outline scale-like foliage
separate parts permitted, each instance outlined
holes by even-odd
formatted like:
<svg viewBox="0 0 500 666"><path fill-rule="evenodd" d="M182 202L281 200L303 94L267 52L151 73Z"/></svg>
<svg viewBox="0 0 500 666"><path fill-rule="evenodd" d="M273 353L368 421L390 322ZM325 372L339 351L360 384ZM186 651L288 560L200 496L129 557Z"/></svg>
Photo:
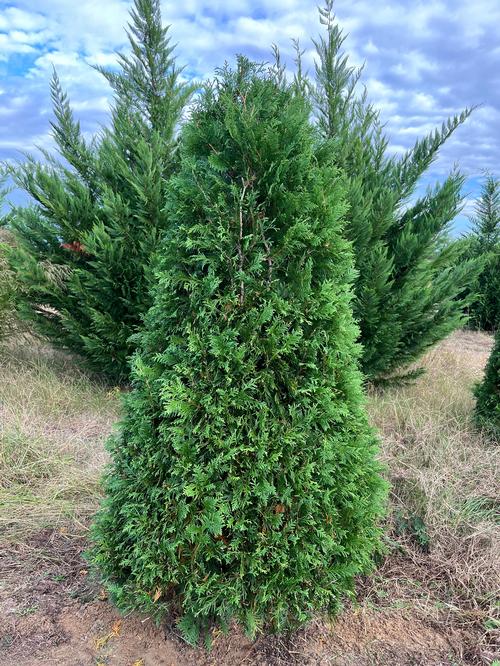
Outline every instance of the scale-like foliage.
<svg viewBox="0 0 500 666"><path fill-rule="evenodd" d="M240 58L236 72L225 68L206 90L183 132L183 157L180 173L171 180L167 208L175 229L163 243L154 303L146 318L132 372L134 390L126 399L122 432L109 442L113 461L104 484L107 495L93 529L92 561L97 565L119 608L141 609L160 619L173 605L180 611L180 628L191 642L213 621L226 625L235 616L251 634L266 625L280 630L306 620L314 610L336 610L343 595L352 588L354 576L367 569L379 539L378 526L385 489L375 458L376 443L364 410L360 373L356 367L357 333L350 306L353 271L350 247L342 237L343 193L336 167L318 164L307 103L287 85L279 68L266 70Z"/></svg>
<svg viewBox="0 0 500 666"><path fill-rule="evenodd" d="M86 141L55 73L51 87L55 119L51 126L60 157L45 153L44 164L30 158L12 172L15 181L34 199L35 205L14 210L12 227L18 239L9 259L23 288L19 313L33 324L35 329L56 343L81 354L92 368L116 380L124 380L128 375L127 357L135 350L130 337L138 328L150 304L151 261L169 221L164 210L166 184L176 165L176 126L193 88L181 82L166 28L162 27L159 0L136 0L128 33L132 54L120 57L117 71L100 70L110 83L115 93L110 126L91 142Z"/></svg>
<svg viewBox="0 0 500 666"><path fill-rule="evenodd" d="M360 327L363 350L362 365L365 374L372 379L393 374L418 358L424 351L459 325L463 319L464 299L462 294L478 266L476 261L457 261L461 245L448 240L447 229L462 206L461 188L464 177L453 171L446 180L412 202L419 180L434 160L441 146L469 115L469 110L446 121L441 129L420 140L401 158L395 159L388 154L388 141L376 110L358 90L362 70L351 67L342 49L345 38L333 15L333 0L327 0L325 8L320 10L321 21L326 26L326 35L315 42L318 57L315 82L304 88L310 90L320 131L335 154L336 163L345 172L349 205L345 234L353 243L356 270L354 313Z"/></svg>
<svg viewBox="0 0 500 666"><path fill-rule="evenodd" d="M477 400L476 405L475 414L478 424L491 433L500 443L500 326L496 332L494 347L490 356L487 364L483 381L476 387L475 394Z"/></svg>

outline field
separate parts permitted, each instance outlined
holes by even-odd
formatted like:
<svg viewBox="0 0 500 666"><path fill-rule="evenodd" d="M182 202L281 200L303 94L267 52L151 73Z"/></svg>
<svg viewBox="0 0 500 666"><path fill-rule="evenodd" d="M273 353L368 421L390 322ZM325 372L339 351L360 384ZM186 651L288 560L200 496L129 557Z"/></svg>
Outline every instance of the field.
<svg viewBox="0 0 500 666"><path fill-rule="evenodd" d="M227 636L216 633L211 653L184 644L173 622L157 629L148 618L134 615L120 618L88 571L82 553L85 549L89 520L100 498L99 479L106 457L103 444L119 415L119 392L80 371L74 359L22 338L0 354L0 663L21 666L37 664L143 666L239 665L386 665L491 664L500 658L499 580L500 543L498 523L499 447L475 430L470 420L473 403L471 387L481 376L491 345L491 338L483 333L457 332L432 351L423 360L428 371L413 384L368 393L370 415L381 434L381 457L392 485L386 539L387 553L371 576L358 581L357 596L334 623L319 617L304 629L287 637L262 637L252 643L235 627Z"/></svg>

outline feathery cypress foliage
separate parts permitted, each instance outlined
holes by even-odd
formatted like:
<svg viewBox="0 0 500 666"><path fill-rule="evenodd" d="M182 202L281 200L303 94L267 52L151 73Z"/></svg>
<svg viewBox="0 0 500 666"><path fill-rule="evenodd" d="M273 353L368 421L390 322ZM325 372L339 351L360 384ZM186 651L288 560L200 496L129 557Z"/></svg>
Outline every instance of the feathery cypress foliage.
<svg viewBox="0 0 500 666"><path fill-rule="evenodd" d="M193 88L181 82L167 31L161 24L159 0L136 0L128 33L132 55L120 55L118 71L100 70L110 83L115 95L110 126L92 141L86 141L55 72L50 86L55 118L51 127L60 158L45 153L46 163L38 163L32 157L13 171L14 178L32 197L35 205L14 211L12 226L17 237L16 246L10 254L10 261L24 290L20 310L22 316L32 322L36 330L60 345L80 353L90 366L116 380L123 380L128 374L127 358L135 348L129 338L137 329L150 304L151 259L168 224L164 208L166 183L176 165L176 126Z"/></svg>
<svg viewBox="0 0 500 666"><path fill-rule="evenodd" d="M3 228L7 220L3 219L0 222L0 343L12 333L15 327L14 311L16 291L16 285L14 275L9 266L5 255L11 241L10 234ZM0 180L0 209L2 208L5 192L2 187L2 183Z"/></svg>
<svg viewBox="0 0 500 666"><path fill-rule="evenodd" d="M483 184L480 198L476 203L475 214L472 220L473 225L472 231L465 240L467 248L466 255L470 257L480 259L482 263L481 270L476 280L472 282L469 290L473 296L469 309L470 325L486 330L495 330L500 324L500 181L492 176L488 176Z"/></svg>
<svg viewBox="0 0 500 666"><path fill-rule="evenodd" d="M11 271L5 256L8 240L5 235L5 231L0 228L0 343L13 333L15 319L14 315L15 309L15 305L16 285L13 272Z"/></svg>
<svg viewBox="0 0 500 666"><path fill-rule="evenodd" d="M495 343L487 364L483 381L475 388L476 403L475 416L479 425L489 432L500 441L500 327L496 330Z"/></svg>
<svg viewBox="0 0 500 666"><path fill-rule="evenodd" d="M365 374L373 379L396 372L415 360L430 346L448 334L462 322L464 302L462 295L476 267L475 261L457 262L460 245L449 241L446 230L462 205L461 188L464 179L456 170L444 181L413 202L412 198L420 179L436 157L441 146L471 113L467 110L445 122L441 129L420 140L401 159L388 156L388 141L375 108L368 102L366 92L359 94L358 87L362 71L350 66L342 49L345 37L335 20L332 0L328 0L319 15L327 33L315 42L318 58L315 81L309 86L320 131L335 154L336 163L346 174L349 208L345 233L353 243L356 269L354 312L361 331L360 340L363 347L362 366Z"/></svg>
<svg viewBox="0 0 500 666"><path fill-rule="evenodd" d="M342 595L352 587L354 576L368 567L380 534L376 525L385 492L374 457L376 442L364 412L360 373L356 368L357 334L350 306L353 273L351 251L340 231L345 207L338 172L329 165L319 166L314 155L314 131L307 120L311 109L286 83L280 68L268 70L240 58L236 72L224 67L202 97L183 133L182 169L171 181L167 208L177 231L167 236L162 247L154 304L148 313L133 366L133 392L127 397L122 433L109 442L113 461L105 482L107 496L93 529L92 558L121 609L141 609L159 619L173 605L181 612L180 628L192 643L212 620L224 626L234 616L253 634L264 625L280 630L305 620L316 609L336 610Z"/></svg>

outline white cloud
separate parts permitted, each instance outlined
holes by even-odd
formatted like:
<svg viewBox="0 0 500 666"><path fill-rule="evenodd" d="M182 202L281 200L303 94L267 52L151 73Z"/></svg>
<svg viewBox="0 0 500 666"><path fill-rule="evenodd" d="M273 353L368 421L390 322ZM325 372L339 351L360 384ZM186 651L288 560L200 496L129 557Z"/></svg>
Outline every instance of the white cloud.
<svg viewBox="0 0 500 666"><path fill-rule="evenodd" d="M14 29L29 31L41 30L47 27L47 21L46 17L39 13L31 11L25 11L13 6L4 8L0 14L0 31L8 31Z"/></svg>
<svg viewBox="0 0 500 666"><path fill-rule="evenodd" d="M31 45L19 42L14 39L12 39L10 34L0 33L0 60L5 62L8 61L10 55L14 54L31 53L36 51Z"/></svg>
<svg viewBox="0 0 500 666"><path fill-rule="evenodd" d="M371 54L375 54L379 52L379 49L373 41L374 40L370 39L364 48L364 52L371 55Z"/></svg>
<svg viewBox="0 0 500 666"><path fill-rule="evenodd" d="M431 61L418 51L415 50L401 56L401 62L400 62L392 67L392 71L407 80L413 83L417 83L421 81L426 73L431 71L435 71L438 67L437 63Z"/></svg>
<svg viewBox="0 0 500 666"><path fill-rule="evenodd" d="M421 111L434 111L436 108L436 101L432 95L425 93L421 92L417 92L413 94L413 101L416 107Z"/></svg>

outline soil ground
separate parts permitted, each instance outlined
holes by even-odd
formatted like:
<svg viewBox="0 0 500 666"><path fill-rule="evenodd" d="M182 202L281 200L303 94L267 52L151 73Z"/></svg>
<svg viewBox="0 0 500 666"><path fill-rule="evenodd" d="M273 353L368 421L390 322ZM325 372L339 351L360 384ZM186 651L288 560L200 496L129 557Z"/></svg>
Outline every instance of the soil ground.
<svg viewBox="0 0 500 666"><path fill-rule="evenodd" d="M46 530L13 551L5 552L1 561L5 577L0 595L0 663L19 666L36 666L48 664L79 666L233 666L240 664L267 666L304 665L338 666L471 664L485 663L479 650L482 637L477 631L451 626L437 617L433 622L414 613L408 599L396 598L377 586L378 577L399 586L404 578L410 587L409 573L423 577L418 565L401 555L394 555L377 576L360 582L359 604L352 605L333 624L323 620L312 621L306 628L287 637L262 637L251 643L235 626L228 635L214 634L211 652L193 648L181 640L173 621L157 628L149 618L134 615L121 617L109 603L104 592L90 577L82 558L83 540L67 534ZM392 603L384 605L383 600L389 598ZM417 590L418 596L429 591Z"/></svg>

